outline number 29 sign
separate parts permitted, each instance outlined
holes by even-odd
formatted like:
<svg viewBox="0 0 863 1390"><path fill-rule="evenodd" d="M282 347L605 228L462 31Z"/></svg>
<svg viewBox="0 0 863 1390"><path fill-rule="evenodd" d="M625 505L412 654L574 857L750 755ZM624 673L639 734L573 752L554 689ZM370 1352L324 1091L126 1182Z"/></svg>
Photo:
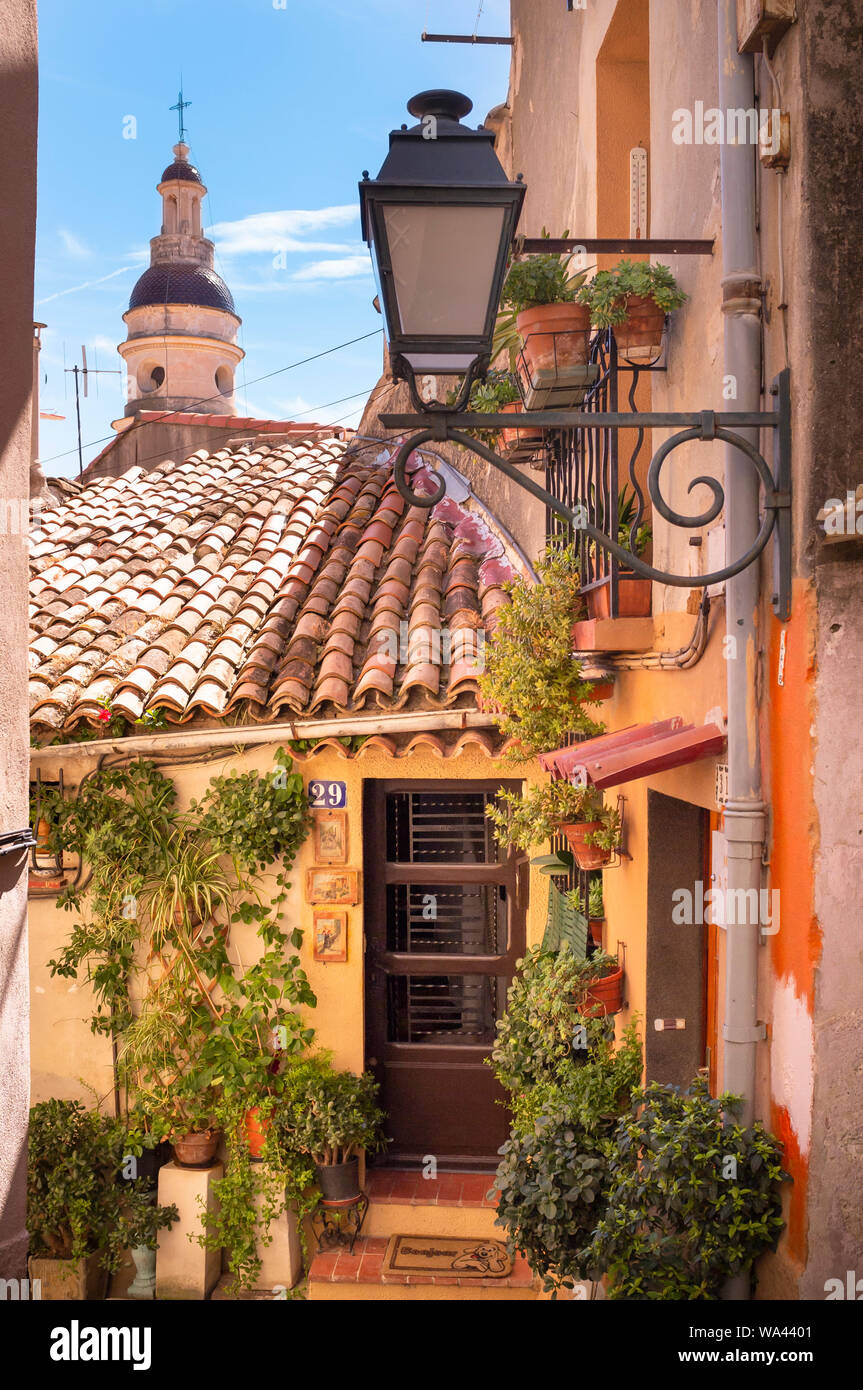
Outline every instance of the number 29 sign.
<svg viewBox="0 0 863 1390"><path fill-rule="evenodd" d="M309 806L313 809L326 808L330 809L346 807L347 802L346 783L338 781L324 781L310 781L308 789Z"/></svg>

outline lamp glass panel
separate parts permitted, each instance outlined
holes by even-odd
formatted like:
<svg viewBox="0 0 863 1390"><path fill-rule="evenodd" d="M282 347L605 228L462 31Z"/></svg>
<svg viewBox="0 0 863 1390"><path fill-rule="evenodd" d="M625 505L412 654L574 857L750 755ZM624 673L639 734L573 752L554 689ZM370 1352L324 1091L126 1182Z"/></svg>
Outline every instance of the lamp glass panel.
<svg viewBox="0 0 863 1390"><path fill-rule="evenodd" d="M485 332L493 281L499 254L505 211L501 206L390 204L383 208L390 257L403 336L426 337L481 337Z"/></svg>

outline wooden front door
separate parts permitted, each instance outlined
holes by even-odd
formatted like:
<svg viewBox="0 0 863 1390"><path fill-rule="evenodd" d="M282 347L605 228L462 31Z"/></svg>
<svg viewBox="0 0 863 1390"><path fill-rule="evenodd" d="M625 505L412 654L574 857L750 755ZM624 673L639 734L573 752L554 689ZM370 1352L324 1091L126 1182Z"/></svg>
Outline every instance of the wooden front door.
<svg viewBox="0 0 863 1390"><path fill-rule="evenodd" d="M369 781L364 791L366 1063L381 1083L382 1104L387 1113L388 1163L411 1164L433 1155L441 1166L485 1166L497 1164L496 1151L510 1133L503 1093L485 1060L489 1056L516 962L525 950L526 867L496 846L484 808L502 786L521 784Z"/></svg>

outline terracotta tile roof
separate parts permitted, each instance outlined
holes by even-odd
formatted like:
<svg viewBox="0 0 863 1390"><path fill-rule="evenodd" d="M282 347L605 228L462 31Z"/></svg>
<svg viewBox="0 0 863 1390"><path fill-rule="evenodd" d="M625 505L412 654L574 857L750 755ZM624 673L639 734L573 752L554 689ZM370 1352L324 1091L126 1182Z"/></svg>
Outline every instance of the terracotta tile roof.
<svg viewBox="0 0 863 1390"><path fill-rule="evenodd" d="M406 505L392 482L392 443L351 443L316 433L311 438L235 445L150 469L131 468L119 478L100 478L53 507L45 507L31 539L31 719L34 729L67 731L83 720L97 727L101 700L131 721L158 707L171 722L263 721L364 711L476 706L476 655L505 596L501 587L520 565L497 526L462 489L463 504L448 497L431 512ZM414 478L423 489L425 464L416 457Z"/></svg>

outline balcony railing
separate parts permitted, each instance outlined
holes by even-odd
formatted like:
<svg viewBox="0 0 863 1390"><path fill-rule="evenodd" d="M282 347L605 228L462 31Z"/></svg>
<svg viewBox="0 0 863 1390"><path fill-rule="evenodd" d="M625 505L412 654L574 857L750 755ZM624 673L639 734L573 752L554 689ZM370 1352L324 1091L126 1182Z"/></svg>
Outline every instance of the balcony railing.
<svg viewBox="0 0 863 1390"><path fill-rule="evenodd" d="M618 499L622 487L630 489L635 508L620 539L626 547L635 550L636 538L646 518L644 493L636 473L645 431L638 429L633 447L623 461L619 458L620 430L600 425L546 431L546 488L554 498L574 510L581 505L586 520L616 538L618 522ZM664 370L662 348L647 361L633 361L620 353L612 329L597 333L590 343L590 360L600 372L579 410L598 414L617 413L624 375L628 376L626 395L629 408L634 411L638 378L642 371ZM621 615L620 591L621 561L597 545L582 530L573 538L572 530L555 511L546 508L547 537L576 542L584 594L608 589L600 608L612 618Z"/></svg>

